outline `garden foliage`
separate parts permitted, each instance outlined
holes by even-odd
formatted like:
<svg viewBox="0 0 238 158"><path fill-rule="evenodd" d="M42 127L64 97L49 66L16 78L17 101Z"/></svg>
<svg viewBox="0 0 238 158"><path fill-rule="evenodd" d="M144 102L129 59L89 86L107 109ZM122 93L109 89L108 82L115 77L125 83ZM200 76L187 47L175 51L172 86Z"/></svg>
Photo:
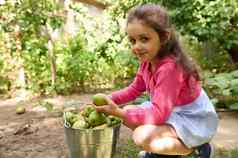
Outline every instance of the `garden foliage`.
<svg viewBox="0 0 238 158"><path fill-rule="evenodd" d="M72 2L68 6L73 12L76 34L69 36L64 30L67 20L64 3L60 0L25 0L23 1L3 1L0 6L0 92L4 93L8 91L23 88L42 94L61 93L83 92L98 89L114 88L125 85L125 81L132 79L137 70L138 64L135 59L131 56L128 40L125 35L126 15L129 9L138 4L153 3L159 3L167 7L178 32L181 36L181 40L185 45L186 51L197 60L202 69L207 71L213 72L212 75L204 75L204 87L209 90L209 95L216 100L217 104L235 104L237 101L223 103L221 96L237 96L236 83L237 78L233 76L235 67L233 63L233 58L230 53L230 50L238 47L238 2L235 0L227 0L223 1L217 0L183 0L179 1L169 0L104 0L104 2L110 5L102 12L102 16L98 16L90 15L88 9L80 3ZM53 49L50 49L50 43ZM54 35L58 36L53 39ZM19 82L20 78L23 82Z"/></svg>

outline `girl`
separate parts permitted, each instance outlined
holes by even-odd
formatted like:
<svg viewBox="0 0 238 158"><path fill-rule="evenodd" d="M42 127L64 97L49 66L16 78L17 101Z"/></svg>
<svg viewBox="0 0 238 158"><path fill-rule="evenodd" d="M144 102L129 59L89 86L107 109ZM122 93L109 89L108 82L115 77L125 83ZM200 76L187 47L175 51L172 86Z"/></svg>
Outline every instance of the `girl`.
<svg viewBox="0 0 238 158"><path fill-rule="evenodd" d="M133 82L126 88L112 93L110 97L107 97L108 105L96 107L97 111L107 113L121 118L126 126L133 130L133 139L136 145L140 146L144 151L140 153L140 158L167 157L179 157L173 155L187 155L194 151L195 148L198 149L199 158L207 158L211 157L212 151L209 142L215 134L218 124L218 118L213 106L204 90L201 88L199 75L194 63L186 56L181 48L179 43L175 36L175 33L170 23L167 11L159 5L148 4L137 7L129 11L126 30L132 49L132 53L139 59L140 66ZM135 99L146 90L150 95L150 102L146 102L138 106L128 106L122 109L117 106L117 105L126 103Z"/></svg>

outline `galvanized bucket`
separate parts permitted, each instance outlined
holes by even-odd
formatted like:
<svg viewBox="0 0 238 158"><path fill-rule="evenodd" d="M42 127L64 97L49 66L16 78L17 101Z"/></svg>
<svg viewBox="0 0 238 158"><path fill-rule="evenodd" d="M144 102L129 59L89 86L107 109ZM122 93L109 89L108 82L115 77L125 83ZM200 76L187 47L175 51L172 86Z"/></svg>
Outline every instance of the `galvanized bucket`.
<svg viewBox="0 0 238 158"><path fill-rule="evenodd" d="M73 129L66 126L68 125L64 125L64 127L66 139L67 144L69 148L69 152L70 158L113 158L114 154L115 154L117 141L119 137L120 124L117 125L112 127L107 127L103 129Z"/></svg>

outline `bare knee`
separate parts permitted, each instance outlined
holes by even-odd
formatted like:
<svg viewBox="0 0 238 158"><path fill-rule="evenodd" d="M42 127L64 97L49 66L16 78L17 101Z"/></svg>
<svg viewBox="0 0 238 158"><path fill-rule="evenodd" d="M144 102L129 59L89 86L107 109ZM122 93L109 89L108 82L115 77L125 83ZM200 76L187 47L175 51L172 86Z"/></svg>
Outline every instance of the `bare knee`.
<svg viewBox="0 0 238 158"><path fill-rule="evenodd" d="M154 137L154 132L156 132L156 129L157 127L153 125L144 125L137 127L133 132L133 140L136 145L144 148L146 146L149 144L150 144L151 139Z"/></svg>
<svg viewBox="0 0 238 158"><path fill-rule="evenodd" d="M136 145L142 148L147 151L152 151L150 152L172 155L186 155L192 152L192 150L186 147L179 139L176 135L177 134L168 127L170 126L163 126L147 125L143 125L138 127L133 131L133 140Z"/></svg>

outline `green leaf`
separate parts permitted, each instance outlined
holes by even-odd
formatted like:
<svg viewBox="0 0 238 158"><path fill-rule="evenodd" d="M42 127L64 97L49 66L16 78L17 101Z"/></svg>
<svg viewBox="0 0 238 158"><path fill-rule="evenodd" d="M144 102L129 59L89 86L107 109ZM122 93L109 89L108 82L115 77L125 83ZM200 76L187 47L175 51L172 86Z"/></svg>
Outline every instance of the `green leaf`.
<svg viewBox="0 0 238 158"><path fill-rule="evenodd" d="M211 101L215 106L219 101L217 98L212 98Z"/></svg>
<svg viewBox="0 0 238 158"><path fill-rule="evenodd" d="M238 78L238 70L231 72L231 74L234 78Z"/></svg>
<svg viewBox="0 0 238 158"><path fill-rule="evenodd" d="M226 96L230 96L231 94L231 93L230 89L226 89L222 91L222 95Z"/></svg>
<svg viewBox="0 0 238 158"><path fill-rule="evenodd" d="M231 91L233 96L238 96L238 86L233 86L235 87L231 87Z"/></svg>
<svg viewBox="0 0 238 158"><path fill-rule="evenodd" d="M234 79L230 81L230 86L233 87L238 87L238 79Z"/></svg>
<svg viewBox="0 0 238 158"><path fill-rule="evenodd" d="M229 106L229 109L234 110L238 110L238 102L236 103L235 103Z"/></svg>

